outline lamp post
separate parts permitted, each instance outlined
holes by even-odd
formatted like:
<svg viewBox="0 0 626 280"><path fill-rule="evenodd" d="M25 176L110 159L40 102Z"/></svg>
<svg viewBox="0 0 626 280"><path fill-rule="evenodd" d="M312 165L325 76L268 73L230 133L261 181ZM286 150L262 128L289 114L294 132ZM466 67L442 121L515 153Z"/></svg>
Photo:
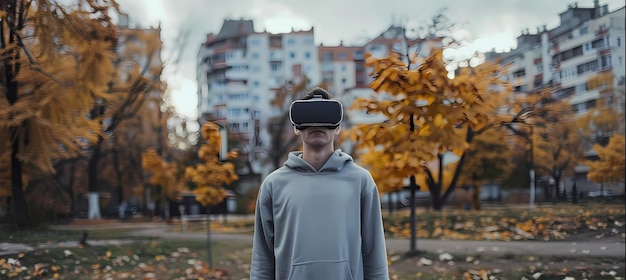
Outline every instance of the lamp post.
<svg viewBox="0 0 626 280"><path fill-rule="evenodd" d="M416 234L416 202L415 192L420 188L416 183L415 175L410 176L409 189L410 187L410 247L410 252L416 252L417 247ZM415 130L414 115L411 113L410 122L410 130L412 134Z"/></svg>
<svg viewBox="0 0 626 280"><path fill-rule="evenodd" d="M534 205L535 197L536 180L536 176L534 168L534 140L533 142L534 130L532 124L530 127L529 141L530 143L530 168L529 172L530 178L530 188L529 209L529 213L532 213Z"/></svg>
<svg viewBox="0 0 626 280"><path fill-rule="evenodd" d="M228 159L227 152L228 154L228 136L226 128L218 122L213 123L218 127L221 141L220 146L220 150L218 154L218 160L223 163ZM211 238L211 222L210 211L211 205L206 205L207 221L207 244L208 264L210 269L214 269L214 265L212 253Z"/></svg>

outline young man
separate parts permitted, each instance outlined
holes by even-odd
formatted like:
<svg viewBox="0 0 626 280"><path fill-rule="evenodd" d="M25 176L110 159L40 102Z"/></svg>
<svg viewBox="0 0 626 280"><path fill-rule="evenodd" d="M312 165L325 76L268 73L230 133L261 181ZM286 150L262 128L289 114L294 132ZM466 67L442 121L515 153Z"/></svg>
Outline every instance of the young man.
<svg viewBox="0 0 626 280"><path fill-rule="evenodd" d="M284 165L267 176L262 183L257 199L253 250L250 279L303 280L335 280L388 279L387 258L378 190L369 172L355 163L349 155L339 150L334 150L334 137L339 134L343 112L340 102L330 99L328 92L319 87L311 91L301 100L292 103L290 114L295 134L300 135L303 143L303 151L290 153Z"/></svg>

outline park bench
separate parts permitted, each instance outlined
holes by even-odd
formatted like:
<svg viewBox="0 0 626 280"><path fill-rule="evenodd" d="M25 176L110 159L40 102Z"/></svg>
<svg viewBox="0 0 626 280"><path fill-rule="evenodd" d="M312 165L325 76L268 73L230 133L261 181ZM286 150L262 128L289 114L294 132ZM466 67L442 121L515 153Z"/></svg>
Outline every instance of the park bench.
<svg viewBox="0 0 626 280"><path fill-rule="evenodd" d="M186 233L188 229L188 224L189 222L198 221L208 221L208 215L204 214L196 214L194 215L181 215L181 221L182 229L182 233Z"/></svg>

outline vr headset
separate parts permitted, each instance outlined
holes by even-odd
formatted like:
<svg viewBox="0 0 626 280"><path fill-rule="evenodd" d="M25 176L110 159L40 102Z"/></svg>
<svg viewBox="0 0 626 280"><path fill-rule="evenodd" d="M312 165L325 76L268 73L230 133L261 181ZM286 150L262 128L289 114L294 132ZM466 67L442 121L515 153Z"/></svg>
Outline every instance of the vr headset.
<svg viewBox="0 0 626 280"><path fill-rule="evenodd" d="M297 100L291 103L289 114L290 120L297 130L303 130L312 127L322 127L330 129L333 129L339 126L342 121L343 115L343 109L341 103L336 100L323 99L320 97L315 97L308 100Z"/></svg>

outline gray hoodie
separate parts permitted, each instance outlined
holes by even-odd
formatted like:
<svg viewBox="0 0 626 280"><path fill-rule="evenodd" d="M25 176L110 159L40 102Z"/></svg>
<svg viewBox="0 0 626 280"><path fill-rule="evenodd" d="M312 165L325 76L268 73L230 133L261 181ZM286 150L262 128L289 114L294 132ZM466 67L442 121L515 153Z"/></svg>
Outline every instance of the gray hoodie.
<svg viewBox="0 0 626 280"><path fill-rule="evenodd" d="M378 190L369 172L355 163L350 156L337 149L319 171L315 169L301 158L302 152L291 152L284 166L269 174L262 183L257 199L253 251L250 275L251 280L263 279L290 280L335 280L388 279L387 258Z"/></svg>

